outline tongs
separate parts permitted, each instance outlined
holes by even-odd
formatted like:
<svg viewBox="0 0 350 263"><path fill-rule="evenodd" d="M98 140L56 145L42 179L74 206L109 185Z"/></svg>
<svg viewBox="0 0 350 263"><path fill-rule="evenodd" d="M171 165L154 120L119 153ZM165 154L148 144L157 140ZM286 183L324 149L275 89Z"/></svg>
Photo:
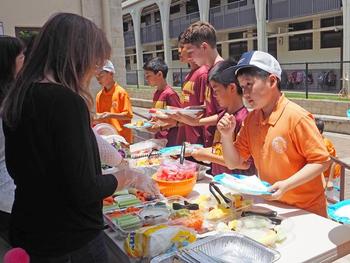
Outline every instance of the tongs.
<svg viewBox="0 0 350 263"><path fill-rule="evenodd" d="M180 164L183 164L185 159L186 145L185 141L184 143L183 141L180 154Z"/></svg>
<svg viewBox="0 0 350 263"><path fill-rule="evenodd" d="M221 196L224 201L226 205L226 207L231 208L233 206L232 201L232 200L223 194L220 189L214 182L210 182L209 185L209 190L213 196L214 196L220 206L221 202L221 200L217 195L215 192L215 191Z"/></svg>
<svg viewBox="0 0 350 263"><path fill-rule="evenodd" d="M281 218L277 218L277 214L278 215L276 211L270 210L272 211L263 212L247 211L243 211L241 216L243 217L255 215L258 216L262 216L268 218L272 223L273 224L277 225L281 224L282 220Z"/></svg>

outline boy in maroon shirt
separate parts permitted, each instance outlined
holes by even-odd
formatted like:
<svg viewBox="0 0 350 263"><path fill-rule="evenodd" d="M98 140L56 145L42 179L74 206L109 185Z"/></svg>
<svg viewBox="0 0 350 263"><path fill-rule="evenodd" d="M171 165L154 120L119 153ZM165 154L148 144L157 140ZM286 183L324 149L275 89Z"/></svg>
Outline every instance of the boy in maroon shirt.
<svg viewBox="0 0 350 263"><path fill-rule="evenodd" d="M164 61L161 58L157 57L146 62L143 68L145 72L145 78L150 86L156 87L153 97L153 108L160 109L166 109L167 106L179 107L180 109L181 105L180 100L178 95L168 83L167 85L166 78L168 71L168 67ZM154 137L158 139L165 138L168 140L167 146L172 146L177 145L177 132L178 128L170 124L164 125L160 125L156 123L148 130L156 133Z"/></svg>
<svg viewBox="0 0 350 263"><path fill-rule="evenodd" d="M183 45L182 38L182 33L178 40L178 50L179 54L180 62L189 64L191 70L186 76L183 84L182 85L181 103L183 108L190 106L198 106L205 105L205 97L206 87L208 76L208 67L204 65L200 67L193 62L188 61L188 57L186 49ZM196 127L189 125L182 125L178 130L178 135L177 140L179 145L184 141L188 142L192 144L204 144L203 131L203 127Z"/></svg>
<svg viewBox="0 0 350 263"><path fill-rule="evenodd" d="M224 60L219 54L216 47L216 32L214 28L211 24L204 22L199 21L190 25L185 31L182 36L183 45L187 52L188 56L188 61L194 63L199 66L207 65L209 74L214 65ZM206 82L205 101L206 111L205 116L208 117L217 114L221 110L217 101L213 94L213 90L209 83L208 78ZM204 131L204 145L209 148L212 144L215 130L215 126L205 126Z"/></svg>
<svg viewBox="0 0 350 263"><path fill-rule="evenodd" d="M235 62L227 60L217 64L213 67L209 76L210 83L213 89L213 93L219 104L224 109L219 114L215 114L211 116L195 120L185 115L182 115L179 120L184 123L191 124L195 126L200 126L207 125L216 126L218 122L223 116L227 112L234 115L236 118L237 123L236 128L232 136L232 140L235 141L236 136L238 133L244 120L248 114L247 108L243 105L242 96L242 90L236 83L234 75L234 70ZM213 146L211 147L197 149L192 152L192 157L198 161L209 161L212 165L212 175L215 175L223 173L235 173L251 175L251 174L255 174L255 167L251 159L247 163L247 170L231 170L227 168L222 154L221 137L217 129L214 134Z"/></svg>

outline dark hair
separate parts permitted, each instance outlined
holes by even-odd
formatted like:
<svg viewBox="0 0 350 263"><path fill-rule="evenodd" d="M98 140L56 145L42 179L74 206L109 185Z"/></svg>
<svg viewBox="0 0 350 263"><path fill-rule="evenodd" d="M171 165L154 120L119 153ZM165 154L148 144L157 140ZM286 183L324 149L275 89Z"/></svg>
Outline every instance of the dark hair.
<svg viewBox="0 0 350 263"><path fill-rule="evenodd" d="M45 78L48 74L52 74L53 80L72 90L80 95L85 101L88 107L93 107L93 99L88 89L88 85L87 74L96 68L103 65L106 59L110 57L111 48L103 31L96 26L93 22L79 15L67 13L59 13L48 20L42 28L37 36L32 49L30 59L26 61L22 70L13 86L10 90L3 103L2 114L4 120L8 126L13 127L17 126L21 118L23 102L28 89L34 82L38 82Z"/></svg>
<svg viewBox="0 0 350 263"><path fill-rule="evenodd" d="M178 46L182 46L184 43L184 38L183 40L184 32L181 32L178 37Z"/></svg>
<svg viewBox="0 0 350 263"><path fill-rule="evenodd" d="M0 104L1 104L8 91L9 87L15 79L16 69L16 59L19 54L24 51L24 45L21 40L17 38L9 36L0 36Z"/></svg>
<svg viewBox="0 0 350 263"><path fill-rule="evenodd" d="M162 73L164 80L167 76L168 71L168 67L167 65L162 58L158 57L154 57L156 58L152 58L145 63L143 67L144 71L145 70L151 71L156 74L160 71Z"/></svg>
<svg viewBox="0 0 350 263"><path fill-rule="evenodd" d="M318 118L315 119L316 125L321 134L324 132L324 125L325 127L324 121Z"/></svg>
<svg viewBox="0 0 350 263"><path fill-rule="evenodd" d="M210 81L214 81L219 83L225 86L225 89L229 84L233 83L236 85L237 89L237 93L242 96L242 90L240 86L239 86L235 77L235 67L237 63L236 62L229 59L218 63L210 70L209 75L208 77Z"/></svg>
<svg viewBox="0 0 350 263"><path fill-rule="evenodd" d="M212 48L216 48L216 33L215 29L210 23L198 21L190 25L184 32L182 37L185 44L192 44L198 46L199 46L204 42L208 43Z"/></svg>
<svg viewBox="0 0 350 263"><path fill-rule="evenodd" d="M237 78L242 75L247 75L252 77L256 77L261 79L266 80L270 74L270 73L264 70L257 67L252 66L250 67L243 68L238 71L236 75ZM280 91L281 89L281 83L280 79L277 78L277 86Z"/></svg>

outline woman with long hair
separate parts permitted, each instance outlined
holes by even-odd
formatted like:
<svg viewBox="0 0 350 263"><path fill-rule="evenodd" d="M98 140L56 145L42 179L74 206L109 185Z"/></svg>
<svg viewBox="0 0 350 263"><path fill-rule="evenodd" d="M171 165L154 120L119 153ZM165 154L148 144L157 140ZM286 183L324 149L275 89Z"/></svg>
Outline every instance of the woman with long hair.
<svg viewBox="0 0 350 263"><path fill-rule="evenodd" d="M14 37L6 36L0 36L0 106L10 86L14 81L16 76L23 66L24 56L24 45L20 40ZM8 232L10 219L10 215L14 199L14 194L15 186L13 181L7 171L5 161L5 144L2 126L2 121L0 118L0 236L8 242Z"/></svg>
<svg viewBox="0 0 350 263"><path fill-rule="evenodd" d="M110 56L111 48L103 32L90 20L74 14L60 13L48 20L35 39L30 56L4 101L2 111L6 144L6 162L9 173L14 180L17 188L11 217L10 234L11 245L26 249L29 254L32 262L96 262L100 263L107 262L107 254L104 244L102 206L102 199L112 194L118 188L126 184L127 179L132 176L126 174L122 176L101 174L101 164L96 139L90 124L90 108L93 101L88 88L90 80L96 71Z"/></svg>

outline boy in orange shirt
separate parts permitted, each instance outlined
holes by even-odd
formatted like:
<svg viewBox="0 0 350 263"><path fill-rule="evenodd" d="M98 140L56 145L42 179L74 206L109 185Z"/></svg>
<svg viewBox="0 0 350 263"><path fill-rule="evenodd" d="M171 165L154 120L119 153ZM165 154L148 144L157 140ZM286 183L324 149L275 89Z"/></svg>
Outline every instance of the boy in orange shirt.
<svg viewBox="0 0 350 263"><path fill-rule="evenodd" d="M272 184L270 190L272 194L267 196L266 199L280 201L304 209L327 218L326 201L321 175L328 167L330 162L329 154L325 147L312 115L301 107L287 99L281 92L280 82L282 70L277 60L269 54L261 51L251 51L243 54L235 69L235 74L243 91L243 96L253 109L246 118L235 142L232 142L232 133L236 125L235 117L227 113L218 123L218 128L221 133L224 156L227 165L230 169L241 168L251 155L252 156L260 178Z"/></svg>
<svg viewBox="0 0 350 263"><path fill-rule="evenodd" d="M111 61L107 60L106 64L105 64L101 70L97 72L96 77L99 83L102 86L102 90L97 94L96 99L96 110L97 116L94 122L101 122L110 124L114 126L118 133L126 139L130 144L132 141L132 133L130 129L124 127L123 125L130 122L133 116L132 108L129 96L127 92L114 80L115 69Z"/></svg>
<svg viewBox="0 0 350 263"><path fill-rule="evenodd" d="M325 178L324 179L323 177L324 183L324 187L331 188L333 187L333 180L339 177L341 173L341 167L339 164L333 163L332 164L323 174ZM323 137L324 126L324 122L320 119L316 119L316 125L318 129L322 136L325 145L327 149L327 150L331 156L336 157L336 151L333 142L329 139L324 136ZM327 179L327 183L325 179L326 177Z"/></svg>

